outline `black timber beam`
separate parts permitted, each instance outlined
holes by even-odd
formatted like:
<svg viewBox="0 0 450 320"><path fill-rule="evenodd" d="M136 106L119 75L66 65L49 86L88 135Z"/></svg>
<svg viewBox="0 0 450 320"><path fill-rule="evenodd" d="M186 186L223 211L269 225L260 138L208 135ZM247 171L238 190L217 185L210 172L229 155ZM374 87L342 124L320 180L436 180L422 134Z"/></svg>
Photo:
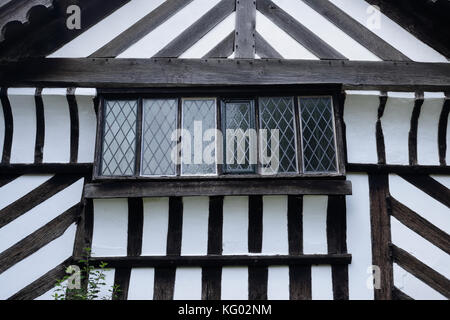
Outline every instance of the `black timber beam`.
<svg viewBox="0 0 450 320"><path fill-rule="evenodd" d="M332 84L343 84L345 89L363 89L409 91L411 90L450 91L450 64L442 63L401 62L381 61L377 62L357 61L311 60L244 59L122 59L78 58L45 58L43 59L29 59L12 61L6 60L0 62L0 86L68 87L127 88L198 86L268 85L311 84L321 85Z"/></svg>

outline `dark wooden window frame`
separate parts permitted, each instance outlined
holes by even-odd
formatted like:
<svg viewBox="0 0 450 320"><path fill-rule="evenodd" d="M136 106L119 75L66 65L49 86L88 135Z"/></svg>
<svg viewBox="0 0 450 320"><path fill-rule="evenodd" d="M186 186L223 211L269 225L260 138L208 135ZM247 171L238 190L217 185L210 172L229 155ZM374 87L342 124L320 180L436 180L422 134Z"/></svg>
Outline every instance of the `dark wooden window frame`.
<svg viewBox="0 0 450 320"><path fill-rule="evenodd" d="M139 181L178 180L182 181L199 180L212 180L235 179L242 180L287 178L288 179L304 179L345 178L345 153L343 131L342 106L342 90L341 86L332 85L320 86L284 85L280 86L244 86L222 87L187 87L173 88L167 87L161 88L99 89L100 101L98 116L97 134L93 177L94 181ZM216 99L216 127L222 129L222 101L251 100L255 101L255 127L258 132L259 122L258 97L290 96L294 97L294 103L297 150L298 173L283 173L267 176L259 174L260 170L257 168L256 173L238 174L224 174L222 165L217 164L217 176L182 176L178 167L177 176L150 176L140 176L140 162L142 127L142 100L147 99L179 99L177 118L182 112L182 98L205 98L210 97ZM138 118L136 158L136 174L132 176L101 176L102 151L104 124L104 100L119 100L138 99ZM336 173L303 173L303 154L302 139L299 114L299 97L324 97L331 96L332 102L338 169ZM178 119L178 129L180 126L180 119ZM258 145L258 160L260 150Z"/></svg>

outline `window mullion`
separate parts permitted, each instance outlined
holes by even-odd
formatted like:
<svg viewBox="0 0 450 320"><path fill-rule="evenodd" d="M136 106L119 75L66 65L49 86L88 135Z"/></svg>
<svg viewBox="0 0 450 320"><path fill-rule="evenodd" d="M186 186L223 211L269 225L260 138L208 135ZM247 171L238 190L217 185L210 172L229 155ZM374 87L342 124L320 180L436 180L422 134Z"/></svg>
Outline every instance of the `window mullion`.
<svg viewBox="0 0 450 320"><path fill-rule="evenodd" d="M136 154L135 161L136 159L135 170L135 176L138 177L141 175L141 171L142 151L142 145L143 137L142 139L143 129L142 131L143 126L142 122L143 116L143 99L139 97L138 102L137 119L136 123L137 127L136 134Z"/></svg>
<svg viewBox="0 0 450 320"><path fill-rule="evenodd" d="M176 174L177 176L181 176L181 162L182 160L181 153L182 133L181 135L182 125L182 99L178 97L177 102L178 100L177 113L177 133L178 137L177 142L177 157L176 170Z"/></svg>
<svg viewBox="0 0 450 320"><path fill-rule="evenodd" d="M303 166L303 147L302 142L303 140L301 124L301 114L299 104L299 97L294 97L294 104L295 124L295 128L297 137L296 141L297 153L297 159L298 173L302 174L304 173Z"/></svg>

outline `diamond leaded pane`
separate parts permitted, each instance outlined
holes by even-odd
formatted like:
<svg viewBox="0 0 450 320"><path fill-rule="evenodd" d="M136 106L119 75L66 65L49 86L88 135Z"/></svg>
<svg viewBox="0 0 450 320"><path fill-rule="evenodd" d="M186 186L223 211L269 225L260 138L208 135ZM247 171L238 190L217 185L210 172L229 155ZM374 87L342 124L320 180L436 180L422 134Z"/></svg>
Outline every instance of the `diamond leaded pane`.
<svg viewBox="0 0 450 320"><path fill-rule="evenodd" d="M177 109L178 103L176 99L152 99L143 101L143 128L141 174L145 176L171 176L176 175L176 164L172 159L171 153L176 147L176 141L172 141L172 133L177 129Z"/></svg>
<svg viewBox="0 0 450 320"><path fill-rule="evenodd" d="M216 174L216 164L215 131L213 140L204 141L205 133L211 133L211 130L216 130L216 99L184 99L182 107L182 127L184 130L182 137L182 165L181 169L183 175L207 175ZM189 138L189 144L187 140Z"/></svg>
<svg viewBox="0 0 450 320"><path fill-rule="evenodd" d="M256 151L252 149L257 147L254 140L252 142L252 133L254 133L254 114L252 101L237 101L235 102L228 102L224 104L223 116L225 141L226 159L224 167L224 172L228 173L251 172L255 172L255 164L251 158L251 153Z"/></svg>
<svg viewBox="0 0 450 320"><path fill-rule="evenodd" d="M262 155L268 160L273 159L268 163L263 162L262 164L265 169L266 173L276 174L277 173L293 173L297 172L296 141L294 110L294 97L265 97L259 99L260 121L261 129L267 130L266 138L261 143ZM278 130L278 143L276 140L272 141L272 135L271 130ZM278 161L274 160L278 157Z"/></svg>
<svg viewBox="0 0 450 320"><path fill-rule="evenodd" d="M137 114L137 107L138 105L136 100L124 101L119 101L105 101L104 132L103 138L101 174L105 176L127 176L134 175L135 169L136 130Z"/></svg>
<svg viewBox="0 0 450 320"><path fill-rule="evenodd" d="M302 124L303 142L303 159L305 172L317 173L318 172L336 172L337 168L336 147L335 142L332 103L330 97L321 97L319 98L300 98L300 107Z"/></svg>

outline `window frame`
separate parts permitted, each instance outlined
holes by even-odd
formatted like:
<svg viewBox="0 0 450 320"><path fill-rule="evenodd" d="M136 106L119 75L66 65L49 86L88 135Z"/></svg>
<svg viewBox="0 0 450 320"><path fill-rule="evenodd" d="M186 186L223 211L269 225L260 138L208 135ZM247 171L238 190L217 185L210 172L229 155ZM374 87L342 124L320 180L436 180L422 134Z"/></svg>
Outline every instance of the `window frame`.
<svg viewBox="0 0 450 320"><path fill-rule="evenodd" d="M96 103L97 119L97 130L92 180L97 181L119 181L124 180L128 181L181 180L251 179L260 178L293 178L308 179L341 178L345 177L346 152L344 144L344 136L342 114L343 105L342 92L340 88L309 89L295 86L295 88L283 86L270 86L272 87L228 88L221 87L215 88L164 88L130 89L125 92L120 89L98 89L99 96ZM105 123L104 118L105 100L138 100L136 162L142 162L142 158L143 99L174 99L178 100L177 121L177 129L182 129L182 105L183 99L214 99L216 103L215 117L216 121L216 129L222 130L222 101L243 101L254 100L255 128L258 138L257 156L258 164L254 173L224 173L222 164L218 163L218 152L216 152L216 174L181 175L181 164L177 164L176 175L152 176L141 176L140 164L133 176L101 176L103 137ZM270 174L266 175L261 173L259 131L261 126L259 104L259 99L267 97L292 97L294 101L294 112L297 172ZM304 173L303 154L303 140L300 113L300 99L302 98L329 97L331 101L337 168L337 172L313 173ZM226 157L225 142L223 136L223 141L216 140L217 151L222 146L224 161Z"/></svg>

